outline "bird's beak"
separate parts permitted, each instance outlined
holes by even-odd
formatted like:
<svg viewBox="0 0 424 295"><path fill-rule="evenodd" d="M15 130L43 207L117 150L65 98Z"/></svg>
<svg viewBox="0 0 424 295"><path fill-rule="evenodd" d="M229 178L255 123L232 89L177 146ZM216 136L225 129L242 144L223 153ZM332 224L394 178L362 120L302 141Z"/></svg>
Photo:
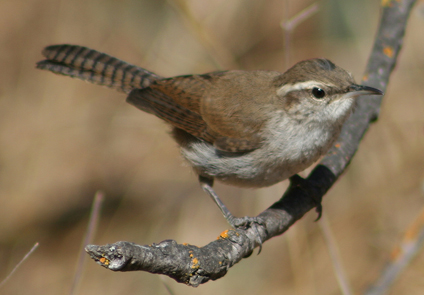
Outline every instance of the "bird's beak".
<svg viewBox="0 0 424 295"><path fill-rule="evenodd" d="M371 87L362 85L358 85L354 84L350 86L350 92L355 93L355 96L366 95L383 95L383 93L381 90Z"/></svg>

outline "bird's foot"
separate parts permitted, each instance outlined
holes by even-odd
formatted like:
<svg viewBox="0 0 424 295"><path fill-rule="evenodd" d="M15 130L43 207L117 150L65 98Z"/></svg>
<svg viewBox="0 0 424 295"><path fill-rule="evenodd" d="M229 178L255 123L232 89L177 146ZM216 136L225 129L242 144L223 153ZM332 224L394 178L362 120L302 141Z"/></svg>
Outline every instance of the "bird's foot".
<svg viewBox="0 0 424 295"><path fill-rule="evenodd" d="M255 240L259 248L258 252L258 256L262 250L262 246L263 242L260 234L259 228L264 229L265 224L265 220L263 218L259 217L251 217L247 216L241 217L235 217L232 215L230 216L226 216L227 221L230 225L232 227L236 230L241 229L245 230L251 228L255 230L256 234Z"/></svg>

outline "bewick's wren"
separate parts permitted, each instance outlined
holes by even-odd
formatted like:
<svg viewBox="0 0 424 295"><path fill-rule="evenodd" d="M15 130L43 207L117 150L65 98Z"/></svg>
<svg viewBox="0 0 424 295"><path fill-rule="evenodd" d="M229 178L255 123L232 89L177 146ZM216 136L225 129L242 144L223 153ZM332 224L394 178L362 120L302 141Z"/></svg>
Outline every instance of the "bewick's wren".
<svg viewBox="0 0 424 295"><path fill-rule="evenodd" d="M190 75L165 78L102 53L81 46L55 45L44 49L43 54L47 59L38 63L36 67L113 88L128 94L127 101L143 111L153 114L171 124L174 138L181 147L182 154L198 174L203 188L214 199L232 226L238 224L219 199L212 189L213 179L217 179L225 183L243 187L266 187L281 181L305 169L327 152L339 135L342 125L354 108L356 96L365 95L382 95L380 90L365 86L357 85L350 74L326 59L312 59L299 62L284 73L273 71L224 71L198 75Z"/></svg>

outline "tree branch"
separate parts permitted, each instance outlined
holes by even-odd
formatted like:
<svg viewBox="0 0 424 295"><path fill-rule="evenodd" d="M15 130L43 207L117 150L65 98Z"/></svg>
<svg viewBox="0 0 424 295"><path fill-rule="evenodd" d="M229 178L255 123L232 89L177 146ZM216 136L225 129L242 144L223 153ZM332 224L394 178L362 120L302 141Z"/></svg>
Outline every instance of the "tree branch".
<svg viewBox="0 0 424 295"><path fill-rule="evenodd" d="M86 250L97 263L111 270L118 271L128 271L139 270L168 275L177 281L195 287L210 280L215 280L225 275L229 268L244 258L249 256L257 246L269 239L283 233L295 222L320 202L322 198L344 171L349 164L357 149L360 141L371 123L378 118L382 97L376 96L359 98L356 110L344 125L341 135L333 147L305 180L297 176L290 178L291 184L281 199L258 216L263 223L244 229L231 230L223 232L218 239L201 248L192 245L178 244L172 240L168 240L148 246L142 246L127 242L120 242L103 246L87 245ZM362 84L385 90L391 73L395 65L402 43L408 17L415 0L392 1L383 1L382 15L379 28L366 70L362 80Z"/></svg>

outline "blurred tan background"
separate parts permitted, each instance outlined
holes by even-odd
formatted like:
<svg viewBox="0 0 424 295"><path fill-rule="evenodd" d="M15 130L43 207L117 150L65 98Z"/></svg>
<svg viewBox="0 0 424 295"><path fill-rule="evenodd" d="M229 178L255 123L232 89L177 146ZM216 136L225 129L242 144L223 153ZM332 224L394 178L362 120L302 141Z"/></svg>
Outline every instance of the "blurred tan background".
<svg viewBox="0 0 424 295"><path fill-rule="evenodd" d="M201 246L216 238L228 226L215 205L199 188L196 176L183 162L176 145L168 135L169 128L160 120L125 103L125 96L112 90L35 69L34 64L42 58L40 51L47 45L65 43L84 45L110 54L165 76L207 72L219 69L265 69L282 71L299 60L315 57L326 57L351 72L360 80L372 45L380 13L378 0L318 1L320 10L295 29L290 44L290 65L284 65L284 41L280 23L286 14L291 17L315 1L269 0L265 1L249 0L127 0L121 1L101 0L1 0L0 8L0 281L6 276L36 241L41 245L3 287L0 294L69 294L92 200L97 190L103 190L106 199L94 244L103 244L124 240L145 244L171 239ZM324 214L329 221L338 244L342 261L354 291L359 294L376 278L407 227L424 206L424 40L422 36L424 9L421 1L411 15L403 49L383 102L380 120L370 128L348 170L324 199ZM176 283L169 278L140 272L113 273L87 260L78 294L168 294L163 281L177 294L340 294L324 241L314 212L310 212L284 235L265 242L262 253L244 260L230 270L226 277L195 289ZM286 182L267 189L245 190L216 184L216 189L235 216L257 215L281 196L287 186ZM396 282L391 294L424 294L424 254L420 254Z"/></svg>

